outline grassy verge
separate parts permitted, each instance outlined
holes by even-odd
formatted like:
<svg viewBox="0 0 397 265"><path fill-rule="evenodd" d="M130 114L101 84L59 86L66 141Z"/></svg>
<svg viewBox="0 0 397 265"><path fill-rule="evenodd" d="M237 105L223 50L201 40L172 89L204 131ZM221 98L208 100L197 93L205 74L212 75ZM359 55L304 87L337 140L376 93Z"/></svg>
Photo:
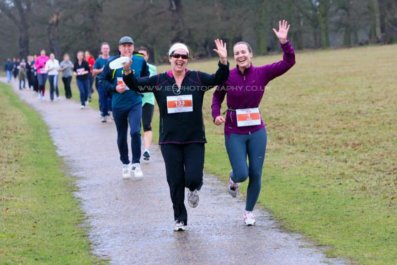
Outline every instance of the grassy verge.
<svg viewBox="0 0 397 265"><path fill-rule="evenodd" d="M360 264L396 264L397 226L397 100L395 65L397 60L396 45L298 53L296 66L284 76L273 81L268 87L261 105L261 111L267 124L268 132L268 145L265 166L263 173L263 184L259 203L270 211L289 230L301 232L319 244L332 247L326 252L330 256L341 256ZM208 143L206 147L206 170L226 180L230 168L224 145L222 129L213 125L210 115L211 92L206 95L204 110L206 114L205 120ZM201 63L191 63L190 68L210 72L216 69L216 61ZM279 60L281 55L255 58L255 64L259 65Z"/></svg>
<svg viewBox="0 0 397 265"><path fill-rule="evenodd" d="M0 112L1 116L0 125L0 188L1 192L0 201L0 264L105 264L90 254L90 245L87 238L85 229L81 227L84 217L79 208L78 203L72 194L74 187L72 180L64 175L62 161L58 158L47 128L36 112L20 102L9 86L0 83Z"/></svg>

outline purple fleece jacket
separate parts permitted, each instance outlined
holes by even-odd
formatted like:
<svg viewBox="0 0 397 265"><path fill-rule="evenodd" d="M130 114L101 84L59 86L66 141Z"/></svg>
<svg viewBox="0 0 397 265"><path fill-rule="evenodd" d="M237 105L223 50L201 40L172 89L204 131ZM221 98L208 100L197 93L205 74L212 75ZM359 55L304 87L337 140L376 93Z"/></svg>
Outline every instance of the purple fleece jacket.
<svg viewBox="0 0 397 265"><path fill-rule="evenodd" d="M222 86L218 86L213 95L212 102L212 115L213 119L221 115L221 106L226 94L227 96L227 110L224 131L226 135L235 134L250 134L262 128L265 126L262 120L260 125L241 127L237 127L236 109L258 108L265 91L265 86L273 79L287 72L295 63L295 52L289 41L281 46L283 53L283 60L272 64L256 67L252 65L242 73L238 69L237 67L231 70L227 81Z"/></svg>

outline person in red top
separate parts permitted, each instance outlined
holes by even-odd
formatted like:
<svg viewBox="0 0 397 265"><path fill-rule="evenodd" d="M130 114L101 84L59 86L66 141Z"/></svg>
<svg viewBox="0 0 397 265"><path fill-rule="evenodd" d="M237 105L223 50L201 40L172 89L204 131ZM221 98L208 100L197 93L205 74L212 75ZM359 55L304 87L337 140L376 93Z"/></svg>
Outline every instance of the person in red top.
<svg viewBox="0 0 397 265"><path fill-rule="evenodd" d="M87 60L90 70L88 77L89 81L89 82L88 101L91 102L91 96L93 92L94 92L93 87L94 78L92 74L95 62L95 59L88 50L86 50L84 55L86 56L84 58L86 62Z"/></svg>

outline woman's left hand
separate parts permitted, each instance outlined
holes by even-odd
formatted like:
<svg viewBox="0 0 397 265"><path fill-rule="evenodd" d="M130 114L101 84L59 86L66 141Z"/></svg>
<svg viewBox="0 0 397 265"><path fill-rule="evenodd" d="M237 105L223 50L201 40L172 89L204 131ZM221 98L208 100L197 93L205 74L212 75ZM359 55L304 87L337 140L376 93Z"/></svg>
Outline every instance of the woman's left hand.
<svg viewBox="0 0 397 265"><path fill-rule="evenodd" d="M220 39L216 39L215 41L216 49L213 50L218 54L221 63L226 65L227 63L227 52L226 43L225 43L221 40Z"/></svg>
<svg viewBox="0 0 397 265"><path fill-rule="evenodd" d="M289 40L287 39L288 33L290 26L286 20L281 20L283 21L279 21L279 28L278 32L274 27L273 30L275 34L279 40L281 44L284 44Z"/></svg>

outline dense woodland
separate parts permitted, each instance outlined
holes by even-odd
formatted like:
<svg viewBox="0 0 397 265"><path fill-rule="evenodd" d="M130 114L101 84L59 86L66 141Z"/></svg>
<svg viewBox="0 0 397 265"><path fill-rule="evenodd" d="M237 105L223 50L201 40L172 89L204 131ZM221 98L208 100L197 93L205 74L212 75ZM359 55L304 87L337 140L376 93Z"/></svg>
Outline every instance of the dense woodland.
<svg viewBox="0 0 397 265"><path fill-rule="evenodd" d="M172 42L183 41L189 45L195 58L204 58L213 56L213 40L219 36L230 44L243 39L251 43L256 54L264 54L278 50L278 43L273 34L272 28L277 26L277 20L285 18L291 23L290 38L296 49L313 49L335 47L346 47L379 43L385 44L397 42L397 0L389 0L239 0L114 0L0 0L0 59L4 60L7 57L20 57L39 52L42 48L54 52L58 58L65 52L73 54L78 50L87 49L96 55L101 42L108 41L116 53L118 39L123 35L130 35L134 38L136 46L145 45L149 47L156 63L164 61L168 47Z"/></svg>

